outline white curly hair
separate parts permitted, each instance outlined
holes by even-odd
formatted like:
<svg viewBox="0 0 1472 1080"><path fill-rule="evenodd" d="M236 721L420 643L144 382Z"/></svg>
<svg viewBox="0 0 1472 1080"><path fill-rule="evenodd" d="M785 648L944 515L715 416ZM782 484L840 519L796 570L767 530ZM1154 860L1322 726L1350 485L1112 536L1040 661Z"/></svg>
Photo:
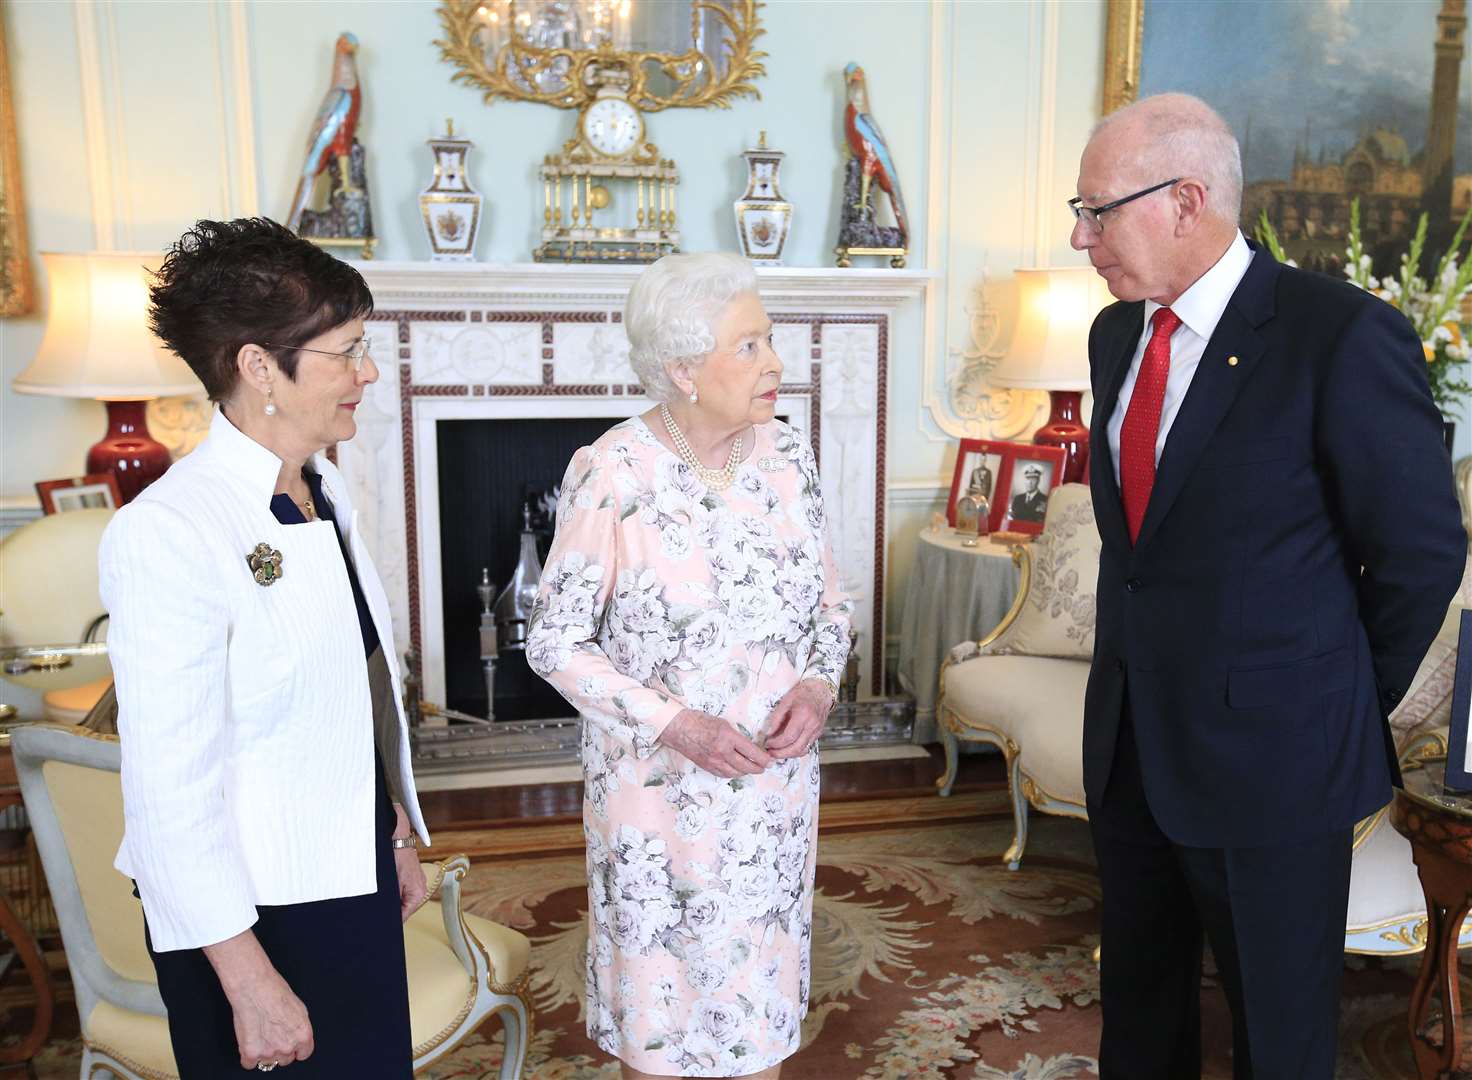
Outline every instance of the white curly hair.
<svg viewBox="0 0 1472 1080"><path fill-rule="evenodd" d="M732 253L667 254L649 266L636 280L629 293L624 310L624 328L630 343L630 363L649 399L667 403L681 394L669 376L669 366L682 362L693 369L717 347L713 324L728 304L739 295L758 292L757 276L750 262Z"/></svg>

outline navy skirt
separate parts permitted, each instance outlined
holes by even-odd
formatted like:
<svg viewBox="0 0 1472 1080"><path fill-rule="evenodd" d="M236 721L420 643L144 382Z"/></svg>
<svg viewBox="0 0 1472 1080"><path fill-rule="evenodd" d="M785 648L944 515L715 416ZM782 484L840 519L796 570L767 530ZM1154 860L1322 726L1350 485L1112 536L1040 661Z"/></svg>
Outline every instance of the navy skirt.
<svg viewBox="0 0 1472 1080"><path fill-rule="evenodd" d="M376 804L377 892L366 895L284 906L259 906L254 932L273 965L306 1007L316 1046L311 1057L278 1070L281 1080L409 1080L413 1074L406 968L397 876L390 840L396 823L380 763L375 761L377 780ZM223 1077L260 1075L241 1068L232 1009L207 958L199 948L155 953L148 937L181 1080L218 1080Z"/></svg>

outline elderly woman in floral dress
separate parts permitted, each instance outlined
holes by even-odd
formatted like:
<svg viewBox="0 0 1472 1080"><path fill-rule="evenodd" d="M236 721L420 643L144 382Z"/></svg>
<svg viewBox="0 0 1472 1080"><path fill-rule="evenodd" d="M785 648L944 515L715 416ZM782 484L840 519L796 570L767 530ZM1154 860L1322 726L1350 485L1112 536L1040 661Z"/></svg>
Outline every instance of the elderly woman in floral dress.
<svg viewBox="0 0 1472 1080"><path fill-rule="evenodd" d="M840 587L826 537L818 470L808 439L773 417L782 369L750 264L734 255L670 255L651 265L630 290L625 319L633 367L657 408L618 425L575 455L565 475L556 532L527 639L528 662L582 714L590 917L587 959L587 1024L590 1037L622 1061L624 1076L773 1077L797 1047L808 1000L819 768L816 748L846 657L851 605Z"/></svg>

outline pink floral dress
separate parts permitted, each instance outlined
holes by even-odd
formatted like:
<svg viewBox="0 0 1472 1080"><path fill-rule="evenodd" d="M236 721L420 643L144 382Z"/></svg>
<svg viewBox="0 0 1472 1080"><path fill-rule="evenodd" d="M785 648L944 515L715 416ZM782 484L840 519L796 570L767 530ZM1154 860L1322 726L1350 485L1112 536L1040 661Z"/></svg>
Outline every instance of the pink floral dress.
<svg viewBox="0 0 1472 1080"><path fill-rule="evenodd" d="M812 904L819 783L818 753L777 762L760 775L723 780L656 742L665 725L687 706L722 717L759 743L767 735L772 708L801 678L817 676L836 685L847 657L851 604L841 589L826 538L817 464L805 438L778 420L755 428L755 447L726 491L711 490L637 418L621 423L574 456L562 485L556 532L527 637L527 660L581 712L589 902L586 1015L588 1034L603 1049L643 1072L692 1076L737 1077L770 1067L795 1052L808 1003Z"/></svg>

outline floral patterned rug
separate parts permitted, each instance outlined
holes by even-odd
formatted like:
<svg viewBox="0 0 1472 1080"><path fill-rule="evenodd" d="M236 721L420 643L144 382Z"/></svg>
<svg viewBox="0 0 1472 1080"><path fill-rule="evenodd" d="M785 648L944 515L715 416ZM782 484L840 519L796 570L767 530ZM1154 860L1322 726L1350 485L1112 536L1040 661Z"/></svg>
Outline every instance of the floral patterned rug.
<svg viewBox="0 0 1472 1080"><path fill-rule="evenodd" d="M878 827L855 824L851 810L838 830L823 829L815 901L812 1009L803 1026L803 1049L783 1067L784 1080L1063 1080L1095 1076L1099 1017L1096 966L1098 888L1086 825L1064 819L1035 817L1028 855L1020 872L1008 872L999 859L1011 839L1010 818L993 802L971 821L889 821ZM477 862L465 889L469 909L522 930L533 939L533 984L538 1014L528 1073L536 1080L616 1080L618 1067L585 1038L581 1016L584 880L579 854ZM1339 1069L1340 1080L1410 1080L1414 1074L1405 1040L1405 1011L1417 959L1386 962L1347 957ZM1214 1080L1230 1078L1230 1023L1225 1001L1210 972L1203 978L1206 1055L1203 1075ZM426 1075L437 1080L486 1080L502 1058L499 1041L476 1036Z"/></svg>
<svg viewBox="0 0 1472 1080"><path fill-rule="evenodd" d="M971 796L969 820L864 811L878 803L824 807L815 903L812 1008L803 1026L803 1049L784 1066L784 1080L1061 1080L1095 1076L1099 1016L1095 965L1098 891L1086 825L1058 818L1036 818L1022 870L1009 873L999 860L1012 832L999 799ZM538 1010L527 1075L534 1080L616 1080L618 1067L585 1038L580 1010L586 894L582 857L564 828L551 836L554 853L494 857L496 834L484 834L465 892L469 910L520 929L533 939L533 988ZM1338 1076L1342 1080L1408 1080L1414 1075L1405 1038L1405 1012L1417 958L1384 962L1347 957ZM422 1075L433 1080L493 1080L503 1053L494 1022ZM1207 1078L1230 1078L1229 1020L1224 999L1209 972L1203 980ZM35 1064L41 1080L78 1076L75 1014L63 1004L56 1036Z"/></svg>

